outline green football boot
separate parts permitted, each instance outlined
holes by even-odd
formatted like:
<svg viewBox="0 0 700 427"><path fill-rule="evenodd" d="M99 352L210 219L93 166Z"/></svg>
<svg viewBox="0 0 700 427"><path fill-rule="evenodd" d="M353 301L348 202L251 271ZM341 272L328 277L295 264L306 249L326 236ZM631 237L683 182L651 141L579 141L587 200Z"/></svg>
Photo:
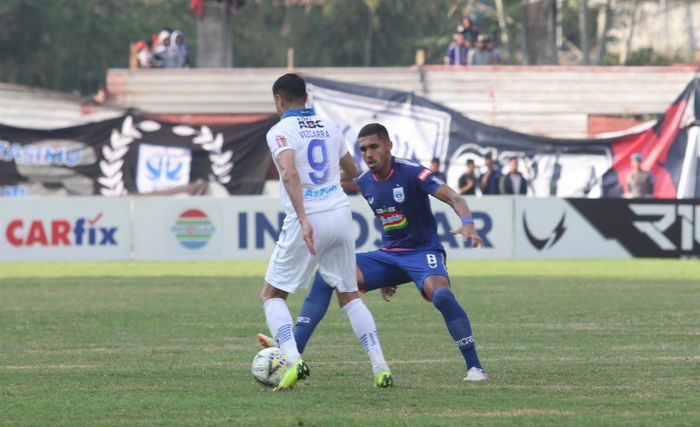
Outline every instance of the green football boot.
<svg viewBox="0 0 700 427"><path fill-rule="evenodd" d="M300 359L291 366L287 368L282 377L278 386L273 390L278 391L283 391L292 389L296 384L299 380L307 378L309 376L310 372L308 365L301 359Z"/></svg>
<svg viewBox="0 0 700 427"><path fill-rule="evenodd" d="M384 388L388 388L393 386L393 379L392 375L390 371L383 371L376 375L374 383L375 387Z"/></svg>

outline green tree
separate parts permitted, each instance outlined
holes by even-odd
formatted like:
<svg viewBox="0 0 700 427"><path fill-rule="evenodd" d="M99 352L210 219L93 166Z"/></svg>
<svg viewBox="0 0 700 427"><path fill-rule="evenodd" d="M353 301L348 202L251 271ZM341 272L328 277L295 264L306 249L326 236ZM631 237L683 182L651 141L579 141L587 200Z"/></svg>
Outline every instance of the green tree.
<svg viewBox="0 0 700 427"><path fill-rule="evenodd" d="M63 91L73 91L85 94L94 92L103 84L107 68L128 67L129 44L142 38L147 37L165 27L181 30L190 37L194 36L195 16L187 9L187 0L3 0L0 4L0 81L45 87ZM190 50L194 44L189 42Z"/></svg>

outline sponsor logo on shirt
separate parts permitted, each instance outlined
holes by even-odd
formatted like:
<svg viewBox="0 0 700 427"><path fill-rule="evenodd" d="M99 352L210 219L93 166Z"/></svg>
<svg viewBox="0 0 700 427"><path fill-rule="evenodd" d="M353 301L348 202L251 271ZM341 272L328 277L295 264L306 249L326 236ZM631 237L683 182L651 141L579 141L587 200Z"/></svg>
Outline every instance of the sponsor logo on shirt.
<svg viewBox="0 0 700 427"><path fill-rule="evenodd" d="M278 147L282 147L287 146L287 141L285 137L281 135L277 135L275 139L278 146Z"/></svg>
<svg viewBox="0 0 700 427"><path fill-rule="evenodd" d="M382 214L377 215L382 225L384 231L387 232L405 228L407 225L407 219L402 211L397 211L395 212L389 212Z"/></svg>
<svg viewBox="0 0 700 427"><path fill-rule="evenodd" d="M423 169L417 176L417 178L421 181L425 181L431 174L429 170L427 169Z"/></svg>
<svg viewBox="0 0 700 427"><path fill-rule="evenodd" d="M304 198L308 200L311 199L323 198L338 190L339 186L335 183L334 185L315 190L310 188L306 190L304 194Z"/></svg>

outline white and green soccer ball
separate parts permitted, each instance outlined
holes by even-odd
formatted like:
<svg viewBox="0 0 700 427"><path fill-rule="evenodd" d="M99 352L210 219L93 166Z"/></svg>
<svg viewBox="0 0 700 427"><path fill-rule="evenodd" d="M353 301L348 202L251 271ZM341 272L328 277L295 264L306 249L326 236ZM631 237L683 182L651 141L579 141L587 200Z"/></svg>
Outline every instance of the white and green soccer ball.
<svg viewBox="0 0 700 427"><path fill-rule="evenodd" d="M276 347L270 347L264 349L257 353L253 360L252 367L252 372L253 376L257 382L263 385L271 387L276 387L279 383L286 367L286 359L280 348Z"/></svg>

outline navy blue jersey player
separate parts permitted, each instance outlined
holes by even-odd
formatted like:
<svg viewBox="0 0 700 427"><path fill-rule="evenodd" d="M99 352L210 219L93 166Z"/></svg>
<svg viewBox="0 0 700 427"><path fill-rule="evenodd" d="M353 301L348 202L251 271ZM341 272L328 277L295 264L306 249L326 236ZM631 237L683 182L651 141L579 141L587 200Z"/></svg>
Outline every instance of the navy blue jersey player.
<svg viewBox="0 0 700 427"><path fill-rule="evenodd" d="M445 264L445 252L437 234L437 225L430 207L430 195L450 205L462 220L462 226L451 232L471 241L473 247L480 246L482 242L475 229L469 208L464 199L428 170L412 162L391 156L392 143L385 127L375 122L363 127L358 136L360 150L369 170L358 178L360 189L382 227L382 244L379 250L356 253L358 288L367 292L380 288L383 298L388 301L400 284L414 282L423 297L432 303L441 312L449 332L466 361L467 374L464 381L481 381L487 378L479 361L471 328L467 315L454 296ZM303 351L314 329L324 316L330 302L333 291L317 273L312 288L305 300L295 326L295 337L299 352Z"/></svg>

